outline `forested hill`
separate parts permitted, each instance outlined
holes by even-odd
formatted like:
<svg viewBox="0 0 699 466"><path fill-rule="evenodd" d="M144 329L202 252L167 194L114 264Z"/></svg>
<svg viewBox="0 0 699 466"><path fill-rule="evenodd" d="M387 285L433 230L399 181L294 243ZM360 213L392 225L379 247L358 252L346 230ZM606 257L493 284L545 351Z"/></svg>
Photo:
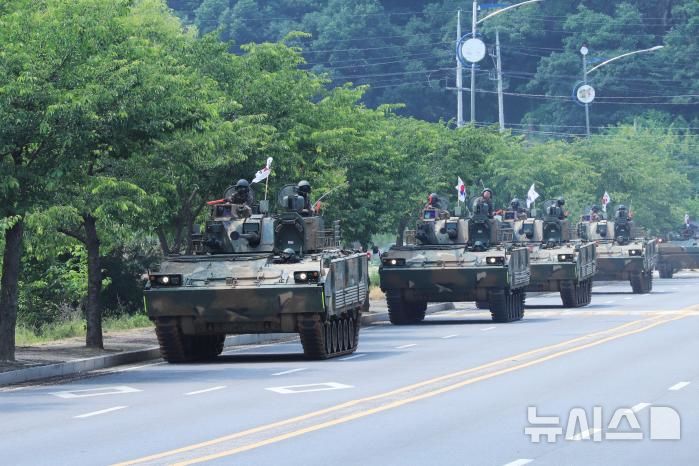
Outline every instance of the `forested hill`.
<svg viewBox="0 0 699 466"><path fill-rule="evenodd" d="M658 118L678 122L678 126L695 126L699 111L699 4L696 0L639 0L631 2L600 0L546 0L541 3L521 7L484 22L481 31L489 47L494 45L495 27L500 29L505 85L505 113L508 126L558 134L583 132L584 112L570 98L574 86L582 74L581 45L588 44L591 66L623 53L665 44L664 49L623 59L592 73L590 77L598 96L591 113L592 127L633 121L633 117L651 111L659 113ZM330 73L336 85L345 82L370 85L372 89L366 96L366 104L373 106L383 103L405 103L405 113L427 120L455 118L455 94L446 88L455 86L455 59L456 11L464 9L464 32L470 29L471 1L362 0L170 0L169 5L204 34L220 27L222 39L237 44L282 40L291 30L311 33L311 38L293 41L302 48L309 67ZM480 64L477 76L477 118L479 123L497 122L497 101L493 59L487 57ZM469 70L465 70L463 83L470 84ZM466 94L466 117L468 121L468 98ZM491 11L483 9L480 18Z"/></svg>

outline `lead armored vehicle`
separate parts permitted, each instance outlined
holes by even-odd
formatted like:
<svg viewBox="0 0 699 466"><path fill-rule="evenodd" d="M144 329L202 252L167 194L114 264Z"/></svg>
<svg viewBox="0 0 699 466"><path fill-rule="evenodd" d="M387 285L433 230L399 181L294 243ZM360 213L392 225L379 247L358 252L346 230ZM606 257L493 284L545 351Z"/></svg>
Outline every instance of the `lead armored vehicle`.
<svg viewBox="0 0 699 466"><path fill-rule="evenodd" d="M633 293L642 294L651 292L652 288L653 272L657 263L657 243L655 238L646 238L644 232L635 226L626 207L621 205L616 209L613 221L596 217L590 214L583 215L583 220L579 225L579 234L582 239L595 242L597 246L597 272L593 280L606 281L629 281L632 287Z"/></svg>
<svg viewBox="0 0 699 466"><path fill-rule="evenodd" d="M684 269L695 269L699 268L699 224L693 223L688 223L681 229L679 233L673 232L668 235L667 239L661 242L658 247L658 263L657 267L661 278L672 278L673 274L678 271Z"/></svg>
<svg viewBox="0 0 699 466"><path fill-rule="evenodd" d="M194 239L195 254L188 256L170 256L165 259L157 273L150 273L145 292L146 311L155 324L162 355L169 363L212 359L222 352L225 336L231 334L299 333L305 356L315 359L324 359L354 352L357 347L361 313L368 305L368 267L366 254L341 250L338 224L326 231L323 217L314 213L308 200L308 183L285 186L278 195L279 212L272 216L265 201L249 206L250 196L237 196L230 187L221 201L215 201L203 233Z"/></svg>
<svg viewBox="0 0 699 466"><path fill-rule="evenodd" d="M559 292L564 307L579 307L588 305L591 300L592 281L597 267L595 244L574 239L570 223L566 218L563 210L564 200L561 198L544 202L543 213L539 218L528 217L518 218L521 211L516 200L511 203L512 210L505 212L505 221L513 224L515 242L530 247L531 277L527 291L538 292Z"/></svg>
<svg viewBox="0 0 699 466"><path fill-rule="evenodd" d="M513 246L510 238L504 237L498 221L492 219L487 205L474 202L471 218L451 215L449 211L432 205L425 206L415 232L416 244L393 247L382 256L379 272L381 289L385 291L391 323L400 325L417 323L424 320L427 302L453 302L476 301L489 308L494 322L509 322L522 319L524 314L525 289L529 283L529 253L527 248Z"/></svg>

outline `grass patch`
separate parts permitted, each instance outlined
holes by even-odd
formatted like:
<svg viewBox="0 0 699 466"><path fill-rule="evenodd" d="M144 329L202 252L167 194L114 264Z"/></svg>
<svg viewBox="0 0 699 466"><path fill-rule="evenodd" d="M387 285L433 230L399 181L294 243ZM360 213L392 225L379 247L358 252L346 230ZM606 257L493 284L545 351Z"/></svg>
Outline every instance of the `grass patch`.
<svg viewBox="0 0 699 466"><path fill-rule="evenodd" d="M133 329L150 327L153 325L149 318L144 314L138 314L134 315L124 315L114 318L106 318L103 323L104 331L120 331Z"/></svg>
<svg viewBox="0 0 699 466"><path fill-rule="evenodd" d="M16 327L15 336L17 346L28 346L76 337L84 337L86 333L86 322L82 319L72 319L43 326L39 329L34 329L20 324ZM153 325L146 315L142 314L131 315L124 315L117 317L105 318L103 321L103 333L149 327Z"/></svg>

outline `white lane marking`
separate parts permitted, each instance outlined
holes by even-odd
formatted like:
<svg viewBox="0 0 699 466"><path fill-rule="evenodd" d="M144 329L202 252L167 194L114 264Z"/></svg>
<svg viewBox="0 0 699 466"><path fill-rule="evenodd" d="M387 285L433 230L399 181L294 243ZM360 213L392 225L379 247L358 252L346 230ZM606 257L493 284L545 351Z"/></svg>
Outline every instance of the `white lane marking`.
<svg viewBox="0 0 699 466"><path fill-rule="evenodd" d="M572 437L573 442L574 441L579 441L583 439L588 439L593 438L595 434L601 431L601 429L593 428L595 429L588 429L577 434Z"/></svg>
<svg viewBox="0 0 699 466"><path fill-rule="evenodd" d="M488 331L496 329L496 328L494 325L493 327L489 327L481 329L481 331Z"/></svg>
<svg viewBox="0 0 699 466"><path fill-rule="evenodd" d="M103 414L127 408L127 406L119 406L115 407L102 410L75 416L73 417L76 419L86 418Z"/></svg>
<svg viewBox="0 0 699 466"><path fill-rule="evenodd" d="M631 410L635 413L637 413L649 406L650 406L650 403L639 403L631 408Z"/></svg>
<svg viewBox="0 0 699 466"><path fill-rule="evenodd" d="M616 301L612 300L608 300L610 301L607 301L603 304L612 304Z"/></svg>
<svg viewBox="0 0 699 466"><path fill-rule="evenodd" d="M407 345L403 345L395 347L395 349L404 349L416 346L416 344L405 344Z"/></svg>
<svg viewBox="0 0 699 466"><path fill-rule="evenodd" d="M356 354L349 356L338 359L341 361L346 361L363 357L367 355L366 353L362 353L360 354Z"/></svg>
<svg viewBox="0 0 699 466"><path fill-rule="evenodd" d="M185 396L197 395L214 391L221 390L226 388L226 386L218 386L210 388L194 391L186 393L185 392Z"/></svg>
<svg viewBox="0 0 699 466"><path fill-rule="evenodd" d="M458 336L458 334L453 334L449 335L441 337L443 339L448 339L453 338Z"/></svg>
<svg viewBox="0 0 699 466"><path fill-rule="evenodd" d="M292 369L276 373L272 374L272 376L278 376L285 375L302 371L307 370L307 368L295 368L297 369Z"/></svg>
<svg viewBox="0 0 699 466"><path fill-rule="evenodd" d="M631 300L634 298L630 297L625 297L624 300Z"/></svg>
<svg viewBox="0 0 699 466"><path fill-rule="evenodd" d="M50 394L57 397L67 399L82 398L98 396L112 395L130 393L141 392L141 390L127 386L107 386L109 387L104 387L89 389L73 390L67 391L51 392Z"/></svg>
<svg viewBox="0 0 699 466"><path fill-rule="evenodd" d="M113 373L118 373L131 371L153 366L166 364L166 362L162 361L163 362L159 362L146 364L120 369L111 370L108 372Z"/></svg>
<svg viewBox="0 0 699 466"><path fill-rule="evenodd" d="M678 391L684 388L689 385L692 382L684 381L676 384L669 388L670 391Z"/></svg>
<svg viewBox="0 0 699 466"><path fill-rule="evenodd" d="M522 466L530 463L534 460L530 459L518 459L514 461L506 464L506 465L503 466Z"/></svg>
<svg viewBox="0 0 699 466"><path fill-rule="evenodd" d="M270 391L280 394L292 394L313 392L335 390L354 388L353 386L334 382L328 382L326 383L322 383L298 385L277 387L269 387L264 389Z"/></svg>

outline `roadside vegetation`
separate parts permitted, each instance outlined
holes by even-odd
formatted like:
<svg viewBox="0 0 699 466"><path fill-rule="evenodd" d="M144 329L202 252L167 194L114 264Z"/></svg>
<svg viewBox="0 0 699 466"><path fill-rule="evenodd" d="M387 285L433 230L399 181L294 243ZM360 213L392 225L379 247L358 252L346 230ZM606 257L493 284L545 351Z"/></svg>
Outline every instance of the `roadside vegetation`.
<svg viewBox="0 0 699 466"><path fill-rule="evenodd" d="M84 338L86 334L86 320L76 317L60 320L46 324L38 328L27 326L21 322L17 327L16 332L16 344L18 347L34 345L72 338L80 337ZM153 326L152 323L145 314L139 314L131 315L125 314L118 317L106 317L103 321L103 331L107 334L114 332L143 328L149 328Z"/></svg>

